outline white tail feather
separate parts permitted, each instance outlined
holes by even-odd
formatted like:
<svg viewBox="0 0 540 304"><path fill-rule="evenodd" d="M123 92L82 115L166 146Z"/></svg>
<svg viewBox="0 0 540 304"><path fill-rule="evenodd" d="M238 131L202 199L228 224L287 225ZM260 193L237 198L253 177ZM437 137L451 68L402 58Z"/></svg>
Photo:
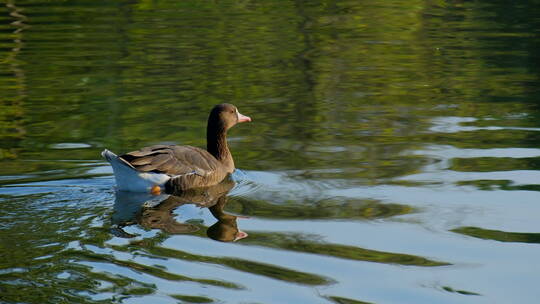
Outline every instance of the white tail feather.
<svg viewBox="0 0 540 304"><path fill-rule="evenodd" d="M169 175L161 173L143 172L138 171L130 164L109 150L105 149L102 153L102 155L112 166L118 190L136 192L149 192L153 186L158 186L163 187L166 182L171 178Z"/></svg>

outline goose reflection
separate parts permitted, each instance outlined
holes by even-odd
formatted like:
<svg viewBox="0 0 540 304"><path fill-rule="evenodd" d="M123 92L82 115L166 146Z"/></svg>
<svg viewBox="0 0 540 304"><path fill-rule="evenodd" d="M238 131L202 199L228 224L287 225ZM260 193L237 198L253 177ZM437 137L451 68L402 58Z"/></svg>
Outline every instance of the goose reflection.
<svg viewBox="0 0 540 304"><path fill-rule="evenodd" d="M208 208L210 212L218 221L207 229L207 235L212 239L225 242L237 241L249 235L239 229L236 221L238 217L227 213L223 210L227 202L227 194L235 185L233 181L226 180L218 185L176 193L156 195L121 191L116 191L114 211L112 218L112 233L118 237L129 238L137 236L124 231L124 227L131 225L138 224L147 229L159 229L171 234L178 234L195 233L200 229L198 225L176 221L173 211L180 206L190 204L203 208Z"/></svg>

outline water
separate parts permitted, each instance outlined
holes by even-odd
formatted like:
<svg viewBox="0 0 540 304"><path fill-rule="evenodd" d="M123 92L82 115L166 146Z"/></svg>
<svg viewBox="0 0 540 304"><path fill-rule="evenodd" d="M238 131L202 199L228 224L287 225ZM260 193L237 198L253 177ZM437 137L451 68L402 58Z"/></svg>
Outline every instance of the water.
<svg viewBox="0 0 540 304"><path fill-rule="evenodd" d="M539 55L540 2L531 0L512 3L501 1L110 1L33 1L3 0L0 12L0 303L538 303L540 158ZM231 129L229 142L238 168L228 185L175 198L116 193L110 167L100 157L101 149L124 152L160 142L205 146L205 121L210 107L224 101L233 103L254 121Z"/></svg>

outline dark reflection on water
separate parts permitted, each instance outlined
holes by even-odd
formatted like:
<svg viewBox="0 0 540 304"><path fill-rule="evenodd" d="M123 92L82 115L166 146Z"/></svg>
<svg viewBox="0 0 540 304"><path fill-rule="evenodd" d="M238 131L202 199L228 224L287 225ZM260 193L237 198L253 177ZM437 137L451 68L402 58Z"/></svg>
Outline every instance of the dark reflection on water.
<svg viewBox="0 0 540 304"><path fill-rule="evenodd" d="M349 246L334 244L325 244L312 239L308 236L289 234L279 234L259 233L255 235L252 233L250 239L244 243L250 244L264 246L286 250L323 255L347 259L384 263L420 266L440 266L449 265L448 263L433 261L418 256L396 253L384 252Z"/></svg>
<svg viewBox="0 0 540 304"><path fill-rule="evenodd" d="M466 235L483 239L494 240L502 242L509 242L532 243L540 243L540 233L529 233L507 232L503 231L495 230L484 229L476 227L460 227L452 230L453 232L460 233Z"/></svg>
<svg viewBox="0 0 540 304"><path fill-rule="evenodd" d="M342 297L333 296L329 296L328 299L334 303L343 304L369 304L371 303L355 300L351 299Z"/></svg>
<svg viewBox="0 0 540 304"><path fill-rule="evenodd" d="M159 229L169 234L178 234L197 233L200 229L200 225L177 222L173 213L174 209L185 204L191 204L201 208L207 208L217 221L206 229L206 235L215 240L228 242L246 238L249 234L238 229L237 216L223 212L228 200L227 194L234 186L234 182L229 179L215 186L171 194L164 194L157 196L151 194L117 191L115 197L115 211L112 218L113 222L113 234L119 237L131 238L136 236L125 232L122 228L128 225L137 224L146 229ZM405 206L378 204L372 202L367 204L359 204L355 202L350 202L343 205L331 205L327 202L292 206L277 206L253 200L233 199L242 209L234 208L230 209L243 215L284 219L290 218L299 219L320 219L359 218L370 219L387 217L408 213L411 209ZM251 233L251 238L242 243L299 252L319 254L347 259L386 263L422 266L435 266L450 265L447 263L434 261L412 255L384 252L336 244L324 244L306 235L278 233L265 233L257 232ZM165 249L154 249L150 252L160 251L160 255L165 254ZM243 266L252 262L242 261ZM182 253L185 259L186 253Z"/></svg>
<svg viewBox="0 0 540 304"><path fill-rule="evenodd" d="M281 205L262 200L239 198L235 199L227 205L229 210L245 215L264 218L285 219L302 219L306 220L327 219L331 220L342 219L381 219L395 216L408 214L413 212L413 208L409 206L405 205L386 203L374 200L353 200L345 198L336 197L329 199L299 201L294 204Z"/></svg>
<svg viewBox="0 0 540 304"><path fill-rule="evenodd" d="M147 229L159 229L170 234L194 233L199 230L198 225L187 223L179 223L174 218L173 209L185 204L192 204L200 208L207 208L218 221L207 229L207 235L211 238L220 241L235 241L247 237L246 233L238 229L236 221L237 217L222 210L227 203L227 194L234 186L234 182L228 179L219 184L208 188L194 189L177 193L163 194L156 196L151 194L116 191L115 200L115 212L112 218L114 228L113 233L121 237L135 237L123 231L122 227L136 223Z"/></svg>
<svg viewBox="0 0 540 304"><path fill-rule="evenodd" d="M404 303L534 303L537 299L538 213L540 140L539 83L540 15L537 1L251 1L64 1L6 0L0 6L0 302L4 303ZM214 103L231 102L255 121L247 128L231 130L229 142L238 168L232 189L203 194L190 193L159 198L115 193L110 167L98 157L104 146L120 153L156 143L178 143L204 147L206 115Z"/></svg>
<svg viewBox="0 0 540 304"><path fill-rule="evenodd" d="M251 261L243 259L222 257L218 258L206 256L194 255L183 251L168 249L161 247L155 247L151 248L147 248L148 252L164 257L177 258L181 258L189 261L209 263L227 267L244 272L267 277L278 280L309 285L325 285L331 283L330 279L319 276L319 275L296 271L278 266L264 263Z"/></svg>

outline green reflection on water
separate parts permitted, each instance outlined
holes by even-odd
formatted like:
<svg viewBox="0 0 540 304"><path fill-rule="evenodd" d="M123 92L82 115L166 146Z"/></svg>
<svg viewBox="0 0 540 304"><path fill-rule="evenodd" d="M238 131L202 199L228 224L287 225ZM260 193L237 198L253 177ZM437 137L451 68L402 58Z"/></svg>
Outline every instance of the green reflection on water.
<svg viewBox="0 0 540 304"><path fill-rule="evenodd" d="M540 243L540 233L530 233L508 232L504 231L494 230L485 229L477 227L461 227L451 230L451 231L462 234L478 238L490 240L494 240L502 242L509 242L532 243Z"/></svg>
<svg viewBox="0 0 540 304"><path fill-rule="evenodd" d="M216 1L99 1L77 0L57 2L6 0L0 7L0 188L2 192L0 260L2 301L37 303L50 301L76 303L117 302L137 296L142 298L159 288L111 273L94 271L82 262L96 261L140 271L169 281L200 280L154 267L81 250L61 251L74 241L104 249L104 243L112 238L107 228L113 193L102 196L90 189L98 188L99 153L105 146L120 153L158 142L177 142L204 147L206 113L216 102L231 101L255 120L249 129L231 131L231 146L240 169L286 172L299 181L316 179L365 186L392 184L425 187L439 184L398 180L439 162L436 156L409 154L436 144L462 148L538 148L539 110L538 0L508 4L503 1ZM335 220L381 220L422 211L408 205L375 200L317 201L315 207L303 197L281 205L262 200L234 200L230 210L263 218ZM352 260L433 267L446 264L417 256L377 251L338 244L320 242L298 235L251 232L241 243ZM188 254L191 259L311 287L327 284L332 278L253 261ZM538 158L514 159L510 156L450 160L450 169L462 172L538 170ZM536 235L466 227L455 230L474 237L504 241L537 243ZM539 191L538 185L514 185L512 181L487 178L481 181L457 181L458 185L473 185L479 190L506 190ZM451 123L433 130L439 117L470 117L475 121ZM29 194L41 183L62 181L66 183L42 190L49 195ZM202 285L239 287L244 282L199 281ZM350 294L330 296L335 303L357 303ZM176 252L161 251L157 245L151 249L158 256L179 258ZM182 301L212 301L181 293L175 297ZM447 292L467 294L465 290L443 287ZM160 235L150 242L158 243L169 236ZM17 189L19 198L3 193Z"/></svg>
<svg viewBox="0 0 540 304"><path fill-rule="evenodd" d="M318 254L328 256L346 259L392 264L419 266L445 266L450 264L448 263L430 260L422 257L413 255L372 250L348 245L334 244L325 243L314 240L307 236L294 234L249 232L250 237L243 240L242 243L276 248L298 252Z"/></svg>
<svg viewBox="0 0 540 304"><path fill-rule="evenodd" d="M371 304L371 303L347 298L335 296L328 296L327 298L333 302L339 304Z"/></svg>
<svg viewBox="0 0 540 304"><path fill-rule="evenodd" d="M443 290L453 293L456 293L464 295L479 295L481 294L477 293L469 291L461 290L457 290L447 286L442 286Z"/></svg>
<svg viewBox="0 0 540 304"><path fill-rule="evenodd" d="M108 255L98 254L86 251L85 252L77 251L67 251L62 254L72 258L78 258L84 261L90 261L105 262L128 268L160 278L172 281L191 281L209 285L237 289L241 289L241 287L236 284L222 280L198 279L168 272L160 268L137 263L136 262L120 260Z"/></svg>
<svg viewBox="0 0 540 304"><path fill-rule="evenodd" d="M213 299L201 296L180 295L179 295L176 294L171 296L174 298L180 300L184 302L193 303L213 303L214 301Z"/></svg>
<svg viewBox="0 0 540 304"><path fill-rule="evenodd" d="M484 157L482 158L466 158L468 159L454 158L452 161L451 170L469 172L485 172L502 171L525 170L540 170L540 157L530 158L522 158L500 157L495 158L493 157Z"/></svg>
<svg viewBox="0 0 540 304"><path fill-rule="evenodd" d="M537 42L522 28L530 25L525 20L511 21L521 26L502 35L499 31L509 19L493 20L492 15L501 7L485 3L447 4L442 7L434 3L415 0L414 5L393 1L384 3L284 2L245 3L226 1L210 5L191 1L178 4L172 1L97 3L91 5L86 1L72 1L59 5L33 5L32 0L22 3L29 27L17 33L25 41L21 52L5 48L2 52L12 61L3 63L7 72L0 79L18 81L16 86L6 84L0 114L0 138L3 158L65 159L65 152L47 149L52 144L71 142L86 143L99 148L70 150L69 159L94 159L102 146L124 151L159 141L174 141L203 146L205 111L214 104L223 101L233 101L261 123L254 124L251 131L242 131L243 142L234 146L244 167L257 169L298 167L299 163L308 168L377 168L347 178L378 175L385 178L412 173L425 163L397 157L404 150L414 149L426 142L446 143L461 146L487 147L493 145L531 146L538 141L535 135L521 132L479 134L469 133L418 135L434 114L499 118L511 113L528 112L532 107L520 102L500 102L497 107L476 102L477 97L509 99L522 98L535 93L528 84L538 79L526 61L535 58L534 46ZM312 151L313 141L326 146L349 147L338 160L329 153ZM505 43L523 43L521 50L505 50ZM17 44L11 34L3 34L5 44ZM452 108L433 109L441 100ZM116 31L106 31L104 24L115 24ZM398 12L408 12L399 18L392 18ZM13 59L16 64L21 73L13 70ZM534 112L526 121L535 121ZM4 24L3 29L17 30Z"/></svg>
<svg viewBox="0 0 540 304"><path fill-rule="evenodd" d="M184 260L209 263L221 265L245 272L269 277L275 279L302 284L313 285L322 285L331 283L328 279L318 275L293 270L278 266L242 259L223 257L214 257L197 255L177 250L155 246L157 247L153 247L147 248L148 252L160 256L175 258L180 258Z"/></svg>
<svg viewBox="0 0 540 304"><path fill-rule="evenodd" d="M227 209L228 211L244 215L278 219L302 219L306 220L315 219L374 219L387 218L400 215L408 214L414 212L413 208L407 205L395 204L387 204L373 200L354 200L337 198L314 201L301 202L297 201L283 204L273 204L267 201L238 198L228 200Z"/></svg>
<svg viewBox="0 0 540 304"><path fill-rule="evenodd" d="M521 190L522 191L540 191L540 185L535 184L517 185L513 185L513 182L509 180L499 180L493 179L491 180L482 180L464 181L460 181L456 183L459 185L464 185L462 186L470 185L475 187L481 190L499 190L497 189L508 191L513 191L511 190L517 191Z"/></svg>

